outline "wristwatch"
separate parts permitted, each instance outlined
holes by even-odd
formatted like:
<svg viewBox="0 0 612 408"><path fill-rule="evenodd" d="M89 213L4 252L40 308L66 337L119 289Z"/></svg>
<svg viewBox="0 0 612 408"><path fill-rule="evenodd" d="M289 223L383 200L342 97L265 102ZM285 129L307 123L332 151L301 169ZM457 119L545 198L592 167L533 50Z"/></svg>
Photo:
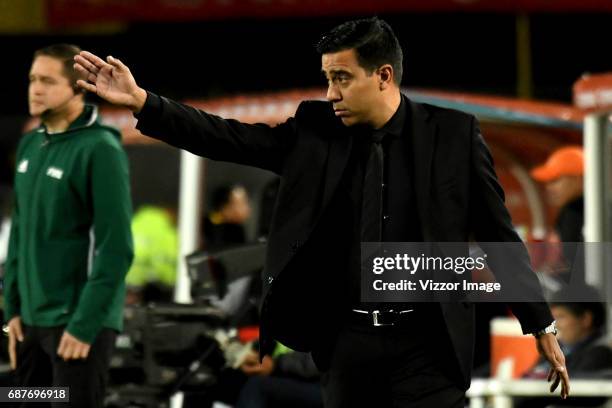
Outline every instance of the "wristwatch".
<svg viewBox="0 0 612 408"><path fill-rule="evenodd" d="M558 332L556 325L556 321L553 321L550 325L539 331L532 333L536 338L542 335L550 333L554 334L556 336Z"/></svg>

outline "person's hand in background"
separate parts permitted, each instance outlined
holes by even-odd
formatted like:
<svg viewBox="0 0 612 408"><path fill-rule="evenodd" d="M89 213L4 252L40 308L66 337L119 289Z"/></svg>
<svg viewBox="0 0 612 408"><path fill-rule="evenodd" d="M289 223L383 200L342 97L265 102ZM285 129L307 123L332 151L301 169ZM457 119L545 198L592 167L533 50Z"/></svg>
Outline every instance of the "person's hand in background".
<svg viewBox="0 0 612 408"><path fill-rule="evenodd" d="M20 316L14 316L8 323L8 349L11 369L14 370L17 368L17 341L23 342L24 338Z"/></svg>
<svg viewBox="0 0 612 408"><path fill-rule="evenodd" d="M244 361L240 367L243 372L248 375L264 375L266 376L271 374L274 368L274 362L272 358L268 355L264 356L262 361L260 364L258 352L252 351L245 357Z"/></svg>

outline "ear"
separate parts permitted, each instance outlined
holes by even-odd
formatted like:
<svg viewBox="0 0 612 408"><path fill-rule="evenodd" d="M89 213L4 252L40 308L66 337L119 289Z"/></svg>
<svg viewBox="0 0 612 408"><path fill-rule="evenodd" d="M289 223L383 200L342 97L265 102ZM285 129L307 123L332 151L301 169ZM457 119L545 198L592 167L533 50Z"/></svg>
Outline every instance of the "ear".
<svg viewBox="0 0 612 408"><path fill-rule="evenodd" d="M392 66L389 64L385 64L378 69L379 85L379 89L382 90L388 89L390 87L394 84L394 74Z"/></svg>

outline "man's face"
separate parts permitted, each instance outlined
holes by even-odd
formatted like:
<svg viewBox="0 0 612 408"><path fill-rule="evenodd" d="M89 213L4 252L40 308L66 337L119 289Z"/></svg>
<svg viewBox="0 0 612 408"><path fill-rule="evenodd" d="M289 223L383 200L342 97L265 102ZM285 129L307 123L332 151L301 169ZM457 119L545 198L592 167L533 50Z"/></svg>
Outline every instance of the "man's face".
<svg viewBox="0 0 612 408"><path fill-rule="evenodd" d="M556 305L551 307L551 312L558 328L558 337L561 342L570 346L579 342L591 334L592 330L592 313L587 312L582 316L577 316L567 308L561 305Z"/></svg>
<svg viewBox="0 0 612 408"><path fill-rule="evenodd" d="M322 70L328 81L327 99L332 102L335 113L347 127L358 124L373 124L374 111L380 106L382 95L380 88L379 75L375 72L368 75L365 69L358 64L357 57L354 48L334 53L322 54Z"/></svg>
<svg viewBox="0 0 612 408"><path fill-rule="evenodd" d="M566 204L572 200L581 196L583 192L583 180L581 176L562 176L552 181L551 181L546 184L546 191L550 202L555 205L560 207Z"/></svg>
<svg viewBox="0 0 612 408"><path fill-rule="evenodd" d="M32 116L40 116L44 113L57 110L62 109L73 96L73 89L68 78L65 76L62 63L57 59L46 56L39 56L33 61L29 75L29 87L28 91L29 111Z"/></svg>
<svg viewBox="0 0 612 408"><path fill-rule="evenodd" d="M222 210L222 213L225 221L234 224L244 224L250 216L251 210L248 194L243 187L233 188L228 202Z"/></svg>

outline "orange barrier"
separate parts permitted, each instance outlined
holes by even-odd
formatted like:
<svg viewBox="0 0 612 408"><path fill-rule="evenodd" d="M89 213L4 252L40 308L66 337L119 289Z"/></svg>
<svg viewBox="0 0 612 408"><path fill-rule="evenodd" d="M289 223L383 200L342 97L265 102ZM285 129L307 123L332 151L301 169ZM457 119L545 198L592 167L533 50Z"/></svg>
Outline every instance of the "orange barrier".
<svg viewBox="0 0 612 408"><path fill-rule="evenodd" d="M511 358L514 360L512 378L520 378L530 369L534 366L539 357L536 347L535 338L531 335L523 335L518 320L514 318L507 318L496 318L491 321L491 375L495 376L499 365L504 359Z"/></svg>

